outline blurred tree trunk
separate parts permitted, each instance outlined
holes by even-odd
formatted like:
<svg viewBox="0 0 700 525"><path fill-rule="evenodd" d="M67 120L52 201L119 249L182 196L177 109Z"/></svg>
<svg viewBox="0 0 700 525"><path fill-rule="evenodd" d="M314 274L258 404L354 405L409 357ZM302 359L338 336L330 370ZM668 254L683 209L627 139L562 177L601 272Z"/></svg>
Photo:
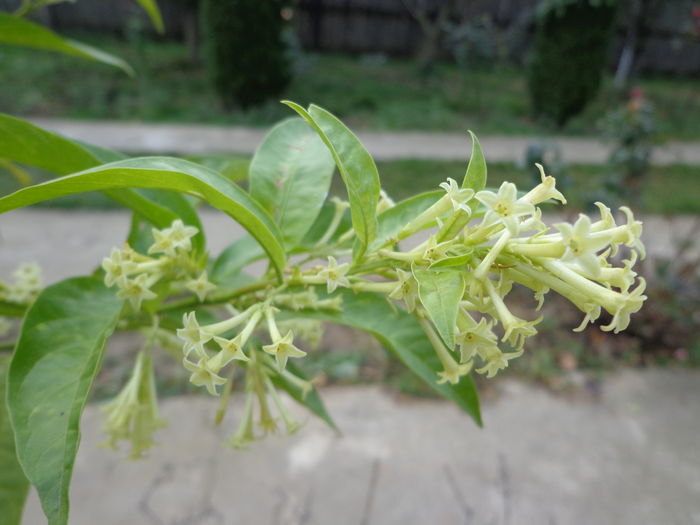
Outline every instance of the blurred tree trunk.
<svg viewBox="0 0 700 525"><path fill-rule="evenodd" d="M457 0L438 0L437 4L428 0L402 0L405 8L418 23L423 35L416 54L416 60L420 71L426 75L432 73L435 63L440 57L443 29Z"/></svg>
<svg viewBox="0 0 700 525"><path fill-rule="evenodd" d="M616 70L614 81L615 87L619 89L628 89L633 78L637 75L639 68L639 59L642 55L651 30L651 21L658 15L663 2L659 0L627 0L624 19L626 21L625 38L621 55Z"/></svg>

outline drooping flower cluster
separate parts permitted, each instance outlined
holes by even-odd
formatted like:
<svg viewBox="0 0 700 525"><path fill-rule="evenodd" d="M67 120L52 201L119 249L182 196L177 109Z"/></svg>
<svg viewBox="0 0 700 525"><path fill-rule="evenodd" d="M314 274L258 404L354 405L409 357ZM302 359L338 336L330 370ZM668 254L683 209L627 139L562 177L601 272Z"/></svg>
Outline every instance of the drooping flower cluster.
<svg viewBox="0 0 700 525"><path fill-rule="evenodd" d="M41 290L43 286L42 274L40 266L34 262L20 264L12 275L14 281L9 283L0 280L0 300L16 303L24 304L32 302Z"/></svg>
<svg viewBox="0 0 700 525"><path fill-rule="evenodd" d="M199 232L196 227L186 225L177 218L169 228L151 230L155 241L148 249L148 254L155 254L154 258L137 252L126 243L122 249L113 248L109 257L103 258L102 267L105 272L104 280L106 287L116 286L119 290L116 296L128 300L135 311L140 310L143 302L155 299L159 296L152 288L161 280L171 280L171 286L179 287L196 295L203 302L209 293L216 289L215 285L209 282L206 270L202 271L192 252L192 238Z"/></svg>
<svg viewBox="0 0 700 525"><path fill-rule="evenodd" d="M130 458L138 460L154 443L152 437L154 432L165 425L164 420L160 418L157 405L157 399L150 347L145 347L138 354L132 374L129 380L117 396L103 407L103 411L107 414L104 430L108 437L105 444L116 450L119 441L126 440L131 442Z"/></svg>
<svg viewBox="0 0 700 525"><path fill-rule="evenodd" d="M4 301L26 305L31 303L37 297L43 286L43 280L40 266L34 262L28 262L18 266L12 275L13 282L0 281L0 301ZM6 317L0 316L0 337L7 335L12 327L12 322Z"/></svg>
<svg viewBox="0 0 700 525"><path fill-rule="evenodd" d="M526 286L534 292L540 310L546 293L552 290L567 298L585 314L578 331L597 319L604 310L613 318L603 329L618 332L628 327L630 315L640 309L644 301L645 282L633 270L636 261L646 255L641 238L642 226L627 207L620 208L626 221L618 225L610 209L599 202L600 220L594 221L582 213L574 224L559 223L550 228L542 221L542 211L538 205L551 199L566 203L565 197L555 188L555 178L546 175L540 165L542 182L520 198L514 184L505 181L496 192L483 190L454 206L454 180L442 185L448 194L403 229L410 234L432 222L436 222L442 227L426 241L410 252L382 250L381 255L396 260L395 274L397 279L389 293L390 298L404 300L408 311L416 312L444 367L439 381L455 383L475 367L476 372L492 377L508 365L508 361L522 354L525 340L537 333L535 326L542 318L527 322L512 313L504 300L515 283ZM456 317L456 348L448 348L428 320L431 316L421 305L420 284L416 279L416 267L460 272L466 284ZM452 238L441 235L458 209L466 212L472 219ZM621 246L627 246L629 257L616 266L615 258ZM499 348L499 341L508 343L513 350L507 354ZM439 215L448 202L453 203L453 211Z"/></svg>

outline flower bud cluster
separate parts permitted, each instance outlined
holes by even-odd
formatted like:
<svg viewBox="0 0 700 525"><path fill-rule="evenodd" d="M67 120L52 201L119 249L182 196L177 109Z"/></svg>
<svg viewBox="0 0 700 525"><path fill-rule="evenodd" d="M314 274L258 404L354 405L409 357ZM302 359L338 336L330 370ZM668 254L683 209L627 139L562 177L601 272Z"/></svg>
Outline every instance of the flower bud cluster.
<svg viewBox="0 0 700 525"><path fill-rule="evenodd" d="M146 255L136 252L127 244L121 249L113 248L109 257L103 258L102 265L105 273L104 280L106 287L116 286L119 290L116 296L128 300L135 311L139 311L143 302L155 299L159 296L153 289L158 282L170 281L170 285L194 293L201 302L217 287L208 280L207 271L200 271L200 265L194 258L191 239L198 233L198 228L186 225L177 218L169 228L152 230L154 242L146 252L155 256Z"/></svg>
<svg viewBox="0 0 700 525"><path fill-rule="evenodd" d="M139 351L131 377L118 395L103 407L103 411L107 414L104 430L108 437L105 444L115 450L119 441L126 440L131 442L130 458L139 459L154 443L151 435L166 424L159 416L150 347Z"/></svg>
<svg viewBox="0 0 700 525"><path fill-rule="evenodd" d="M34 300L43 287L43 282L41 268L37 263L33 262L20 264L11 276L15 279L11 283L0 281L0 300L16 303L26 304Z"/></svg>

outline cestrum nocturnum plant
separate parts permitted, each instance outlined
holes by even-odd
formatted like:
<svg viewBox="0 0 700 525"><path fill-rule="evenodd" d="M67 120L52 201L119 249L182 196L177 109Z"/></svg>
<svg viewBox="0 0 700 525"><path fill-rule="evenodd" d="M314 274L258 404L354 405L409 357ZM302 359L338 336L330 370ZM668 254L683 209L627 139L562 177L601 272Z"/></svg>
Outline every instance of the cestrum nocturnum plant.
<svg viewBox="0 0 700 525"><path fill-rule="evenodd" d="M98 368L106 339L113 330L139 330L146 337L130 378L116 398L105 406L108 445L131 442L131 457L141 457L155 441L153 433L164 425L158 409L152 354L161 348L176 356L194 386L221 400L214 421L222 422L233 399L235 427L228 442L238 449L271 432L295 433L302 423L289 401L297 402L333 426L313 383L304 373L304 359L321 340L323 322L336 322L369 332L418 376L481 423L473 373L493 378L527 350L527 341L537 334L538 313L550 292L563 296L581 311L580 331L606 314L602 329L619 333L643 305L645 284L633 268L645 256L641 224L627 207L617 215L600 202L596 216L581 215L572 223L547 221L545 205L564 205L566 199L540 165L541 183L523 191L510 182L488 189L486 164L479 142L472 133L472 154L462 181L448 178L435 190L396 203L381 188L376 164L355 135L332 114L312 104L309 109L287 102L301 117L285 120L272 129L251 160L246 191L217 171L199 164L170 157L123 158L119 154L95 156L89 150L20 121L12 123L16 134L28 133L87 158L84 164L55 170L70 175L0 198L0 212L63 194L99 189L134 210L128 241L105 257L96 276L64 281L35 294L36 275L28 270L20 290L32 300L8 375L8 404L21 457L30 457L28 435L37 436L37 419L26 417L31 410L45 411L47 424L66 435L77 435L79 416L68 421L55 414L78 414ZM247 231L216 257L207 254L206 241L194 204L195 198L225 212ZM41 381L41 374L27 374L42 360L67 359L50 384L58 391L70 384L74 398L47 395L39 408L26 406L27 381ZM514 313L509 295L515 286L531 290L534 299L531 314ZM347 196L326 199L335 169L345 184ZM56 327L50 336L41 330L49 316ZM11 285L2 285L6 300L13 300ZM81 338L71 337L79 324Z"/></svg>

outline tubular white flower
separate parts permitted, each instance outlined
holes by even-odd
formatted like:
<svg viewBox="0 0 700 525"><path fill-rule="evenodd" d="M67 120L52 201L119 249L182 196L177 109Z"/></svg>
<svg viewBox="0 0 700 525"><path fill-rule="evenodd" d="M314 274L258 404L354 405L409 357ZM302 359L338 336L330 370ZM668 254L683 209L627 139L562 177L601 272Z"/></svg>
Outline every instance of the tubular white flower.
<svg viewBox="0 0 700 525"><path fill-rule="evenodd" d="M563 205L567 202L563 195L555 188L556 182L554 177L545 175L544 169L542 165L538 163L534 163L540 172L541 178L541 183L525 195L521 200L537 205L550 199L554 199L560 201Z"/></svg>
<svg viewBox="0 0 700 525"><path fill-rule="evenodd" d="M469 215L471 214L471 210L467 203L474 197L474 191L470 188L460 188L456 181L449 177L446 182L441 183L439 186L445 190L454 211L462 210Z"/></svg>

